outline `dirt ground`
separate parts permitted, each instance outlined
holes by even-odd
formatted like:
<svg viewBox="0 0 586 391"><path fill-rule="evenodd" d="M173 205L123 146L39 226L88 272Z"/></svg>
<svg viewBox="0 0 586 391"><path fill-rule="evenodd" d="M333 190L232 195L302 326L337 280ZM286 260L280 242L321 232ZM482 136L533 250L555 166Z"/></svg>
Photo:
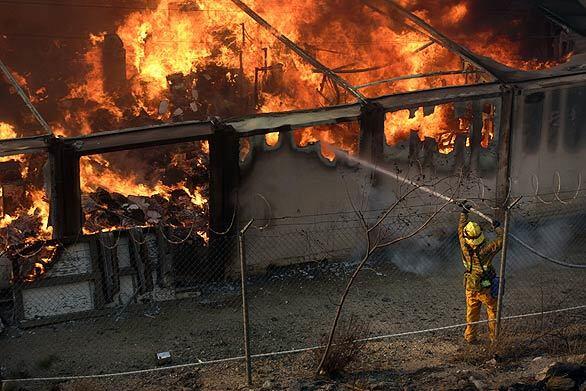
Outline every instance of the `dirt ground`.
<svg viewBox="0 0 586 391"><path fill-rule="evenodd" d="M321 390L483 390L509 389L512 385L537 383L540 374L554 362L571 362L586 366L586 329L583 319L567 319L563 328L558 328L556 333L511 333L504 337L501 348L491 348L485 343L474 346L465 345L455 333L438 333L421 338L396 339L391 341L372 342L364 345L356 359L345 372L333 378L326 377L316 378L315 371L318 356L314 351L254 361L253 386L246 386L244 365L241 361L193 368L189 368L132 376L59 382L45 382L30 384L6 385L5 390L95 391L100 390L181 390L294 390L298 391ZM537 388L512 388L510 389L539 390Z"/></svg>
<svg viewBox="0 0 586 391"><path fill-rule="evenodd" d="M195 291L183 300L131 308L118 322L112 316L27 329L11 328L0 337L0 365L3 378L24 378L50 376L111 373L156 367L155 353L170 350L175 365L242 355L243 350L240 293L235 283L210 291ZM257 354L313 346L321 342L328 329L340 292L354 266L345 264L318 263L299 267L277 270L252 280L249 285L252 354ZM383 263L369 267L363 272L351 294L345 314L350 314L368 324L368 336L391 334L463 323L464 307L461 272L457 267L444 268L428 276L401 272L391 264ZM443 381L452 376L457 382L477 376L485 382L496 376L503 381L523 378L531 359L543 354L538 350L515 364L485 364L491 357L469 364L458 356L468 351L461 341L462 329L454 329L442 334L426 333L406 338L392 338L368 344L350 373L365 384L389 381L393 385L383 389L402 389L415 384L419 390L429 381ZM586 303L583 279L573 272L541 266L512 271L506 286L508 299L505 316L574 306ZM242 362L223 364L130 377L68 383L60 386L67 390L98 389L242 389ZM335 383L313 384L314 353L303 353L272 360L256 360L255 365L255 386L266 389L336 389L349 382L349 377ZM585 341L584 320L585 310L557 314L566 322L577 327L575 333L581 341ZM49 385L25 384L23 389L51 389ZM582 346L563 354L586 354ZM535 317L514 321L522 324ZM478 347L478 355L483 356L482 347Z"/></svg>

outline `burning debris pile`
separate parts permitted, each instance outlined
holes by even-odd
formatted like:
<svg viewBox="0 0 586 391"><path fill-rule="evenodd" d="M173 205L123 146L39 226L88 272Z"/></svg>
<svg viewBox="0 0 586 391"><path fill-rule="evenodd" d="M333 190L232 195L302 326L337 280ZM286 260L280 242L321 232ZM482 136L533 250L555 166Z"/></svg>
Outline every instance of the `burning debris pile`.
<svg viewBox="0 0 586 391"><path fill-rule="evenodd" d="M86 220L85 229L86 233L105 231L111 227L140 227L164 225L169 226L196 226L196 231L204 235L207 222L205 218L206 212L204 205L199 205L194 202L194 197L185 189L176 189L171 191L166 198L157 194L150 196L125 196L119 193L111 193L101 188L86 196L83 203Z"/></svg>
<svg viewBox="0 0 586 391"><path fill-rule="evenodd" d="M206 237L206 227L208 219L208 146L206 142L140 151L139 157L133 152L114 153L107 157L98 155L82 158L82 179L81 186L83 191L82 204L85 215L84 233L91 233L126 227L140 227L164 225L174 227L192 227L201 237ZM109 168L110 164L121 164L128 163L127 173L113 176ZM142 170L145 174L140 180L132 169L146 164L150 169ZM108 180L103 180L98 184L92 179L107 175ZM150 157L143 157L146 151ZM141 183L138 189L134 183Z"/></svg>
<svg viewBox="0 0 586 391"><path fill-rule="evenodd" d="M13 270L12 283L24 282L33 282L46 273L48 267L62 254L63 246L53 242L42 242L38 241L34 243L23 243L10 247L6 253L7 258L12 260Z"/></svg>
<svg viewBox="0 0 586 391"><path fill-rule="evenodd" d="M0 157L0 251L10 244L19 243L30 243L40 239L50 238L52 230L48 225L49 205L43 189L44 179L44 169L47 157L42 155L28 156L19 155L11 157ZM16 133L10 125L0 122L0 139L5 138L15 137Z"/></svg>
<svg viewBox="0 0 586 391"><path fill-rule="evenodd" d="M59 9L43 40L26 43L35 58L18 55L21 44L18 25L6 24L6 34L0 35L0 46L13 73L57 135L71 136L160 123L300 109L354 102L355 98L339 87L327 74L307 64L229 0L153 0L140 7L120 7L107 0L102 7L110 10L99 18L89 18L85 8ZM245 2L278 29L368 97L447 86L490 82L491 77L440 45L402 18L394 19L358 1L293 1L288 3L254 0ZM166 147L150 153L91 156L80 160L86 233L125 227L157 225L194 226L203 234L207 218L207 146L203 143L186 147ZM529 33L537 23L521 14L509 19L487 17L487 2L472 0L429 1L401 0L400 4L468 47L512 67L537 70L566 60L569 53L559 53L555 56L531 52L517 34ZM3 178L3 199L19 199L17 206L2 210L0 217L1 236L11 243L49 236L48 211L43 191L42 168L36 157L15 157L2 160L22 176L8 182ZM417 132L420 138L434 138L443 153L452 152L456 137L470 129L470 116L457 117L453 108L440 106L433 113L394 113L388 115L385 132L391 146ZM355 124L340 124L328 127L316 127L295 131L295 142L300 146L321 142L323 156L333 159L330 144L354 154L358 148L359 127ZM16 101L14 91L0 81L0 139L31 135L34 121ZM484 108L483 148L492 141L494 108ZM72 40L58 34L63 17L78 31L92 31ZM267 144L274 145L279 137L267 135ZM499 34L513 26L515 33L510 36Z"/></svg>

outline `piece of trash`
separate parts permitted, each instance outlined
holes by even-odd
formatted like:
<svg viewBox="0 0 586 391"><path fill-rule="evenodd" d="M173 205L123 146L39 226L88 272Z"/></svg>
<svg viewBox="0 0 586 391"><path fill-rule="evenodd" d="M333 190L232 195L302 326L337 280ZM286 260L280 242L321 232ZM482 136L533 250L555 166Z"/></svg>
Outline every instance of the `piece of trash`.
<svg viewBox="0 0 586 391"><path fill-rule="evenodd" d="M160 115L163 115L167 113L169 109L169 101L167 100L162 100L160 103L159 108L158 110Z"/></svg>
<svg viewBox="0 0 586 391"><path fill-rule="evenodd" d="M165 365L171 363L172 360L171 353L167 351L168 352L160 352L156 354L157 365Z"/></svg>

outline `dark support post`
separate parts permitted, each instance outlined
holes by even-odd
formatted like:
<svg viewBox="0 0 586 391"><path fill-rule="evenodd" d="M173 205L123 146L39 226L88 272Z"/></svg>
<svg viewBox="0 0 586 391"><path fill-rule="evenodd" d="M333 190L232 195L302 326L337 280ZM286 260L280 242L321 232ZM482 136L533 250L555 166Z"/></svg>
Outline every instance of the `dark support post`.
<svg viewBox="0 0 586 391"><path fill-rule="evenodd" d="M483 109L480 101L477 100L472 103L473 116L472 123L472 127L470 137L470 154L469 171L473 173L477 173L479 168L479 159L481 151L482 134L483 124L483 119L482 117Z"/></svg>
<svg viewBox="0 0 586 391"><path fill-rule="evenodd" d="M430 172L433 173L435 166L434 158L438 153L438 147L437 143L435 139L431 137L425 137L423 144L423 167Z"/></svg>
<svg viewBox="0 0 586 391"><path fill-rule="evenodd" d="M510 210L521 198L507 206L510 189L510 167L511 139L514 117L514 90L506 89L502 96L500 120L498 138L499 136L498 149L497 171L496 186L496 199L497 205L502 205L497 212L497 218L503 220L503 241L501 253L501 258L499 274L499 287L497 301L496 332L497 339L500 334L505 278L506 280L506 262L508 242L509 218Z"/></svg>
<svg viewBox="0 0 586 391"><path fill-rule="evenodd" d="M420 160L421 142L417 131L411 131L409 138L409 164L412 165Z"/></svg>
<svg viewBox="0 0 586 391"><path fill-rule="evenodd" d="M384 127L385 117L385 111L383 107L377 104L370 104L361 107L360 124L360 141L359 148L360 158L371 163L376 166L382 161L383 155L383 150L385 139L385 131ZM370 177L374 180L375 178L373 170Z"/></svg>
<svg viewBox="0 0 586 391"><path fill-rule="evenodd" d="M504 209L503 232L503 240L501 254L499 273L499 283L497 301L496 328L496 337L499 337L501 328L502 310L504 294L504 290L506 270L507 251L508 239L510 216L510 209L514 207L521 199L523 197L519 197L511 204L503 208Z"/></svg>
<svg viewBox="0 0 586 391"><path fill-rule="evenodd" d="M54 238L67 242L75 241L81 233L82 225L82 214L80 180L79 155L73 145L66 144L57 138L53 138L49 147L50 171L50 187L51 223L53 227L53 234Z"/></svg>
<svg viewBox="0 0 586 391"><path fill-rule="evenodd" d="M252 371L249 334L249 313L246 290L247 269L245 251L245 242L244 238L247 231L250 227L254 220L250 220L244 228L239 232L238 239L238 247L240 264L241 274L241 286L242 306L243 320L244 342L244 348L246 365L247 385L252 386Z"/></svg>
<svg viewBox="0 0 586 391"><path fill-rule="evenodd" d="M209 202L210 236L209 261L208 267L212 268L209 275L216 279L223 279L225 265L235 254L237 218L236 214L237 202L237 191L239 184L239 140L236 132L232 127L220 124L214 126L214 132L209 141L209 170L210 180L209 184L210 197Z"/></svg>
<svg viewBox="0 0 586 391"><path fill-rule="evenodd" d="M500 220L504 218L504 210L510 191L510 169L511 139L514 117L514 90L510 89L504 91L502 98L500 121L498 133L498 153L496 187L496 204L502 206L502 209L498 211Z"/></svg>
<svg viewBox="0 0 586 391"><path fill-rule="evenodd" d="M496 328L496 338L498 339L500 335L501 324L502 314L502 309L504 290L504 283L506 264L507 251L508 237L509 215L509 211L507 208L504 213L503 230L503 240L501 254L499 273L499 281L497 301Z"/></svg>
<svg viewBox="0 0 586 391"><path fill-rule="evenodd" d="M459 172L463 168L465 164L466 148L466 140L467 138L465 134L458 134L456 137L454 149L454 167L455 171Z"/></svg>

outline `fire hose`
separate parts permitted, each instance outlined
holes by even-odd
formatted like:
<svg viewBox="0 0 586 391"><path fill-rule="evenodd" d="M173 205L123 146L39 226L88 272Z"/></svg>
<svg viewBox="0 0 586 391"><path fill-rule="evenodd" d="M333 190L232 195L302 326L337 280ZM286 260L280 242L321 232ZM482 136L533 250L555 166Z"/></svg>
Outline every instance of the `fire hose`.
<svg viewBox="0 0 586 391"><path fill-rule="evenodd" d="M441 193L395 173L391 171L384 169L371 163L352 156L343 151L339 150L336 152L343 154L344 157L365 167L381 173L396 180L417 188L417 189L443 200L457 205L459 201ZM517 236L509 232L509 236L516 241L522 246L534 254L546 261L565 267L579 269L586 269L586 265L570 263L558 260L546 255L539 251ZM470 206L468 210L491 224L494 224L495 220L482 212Z"/></svg>

